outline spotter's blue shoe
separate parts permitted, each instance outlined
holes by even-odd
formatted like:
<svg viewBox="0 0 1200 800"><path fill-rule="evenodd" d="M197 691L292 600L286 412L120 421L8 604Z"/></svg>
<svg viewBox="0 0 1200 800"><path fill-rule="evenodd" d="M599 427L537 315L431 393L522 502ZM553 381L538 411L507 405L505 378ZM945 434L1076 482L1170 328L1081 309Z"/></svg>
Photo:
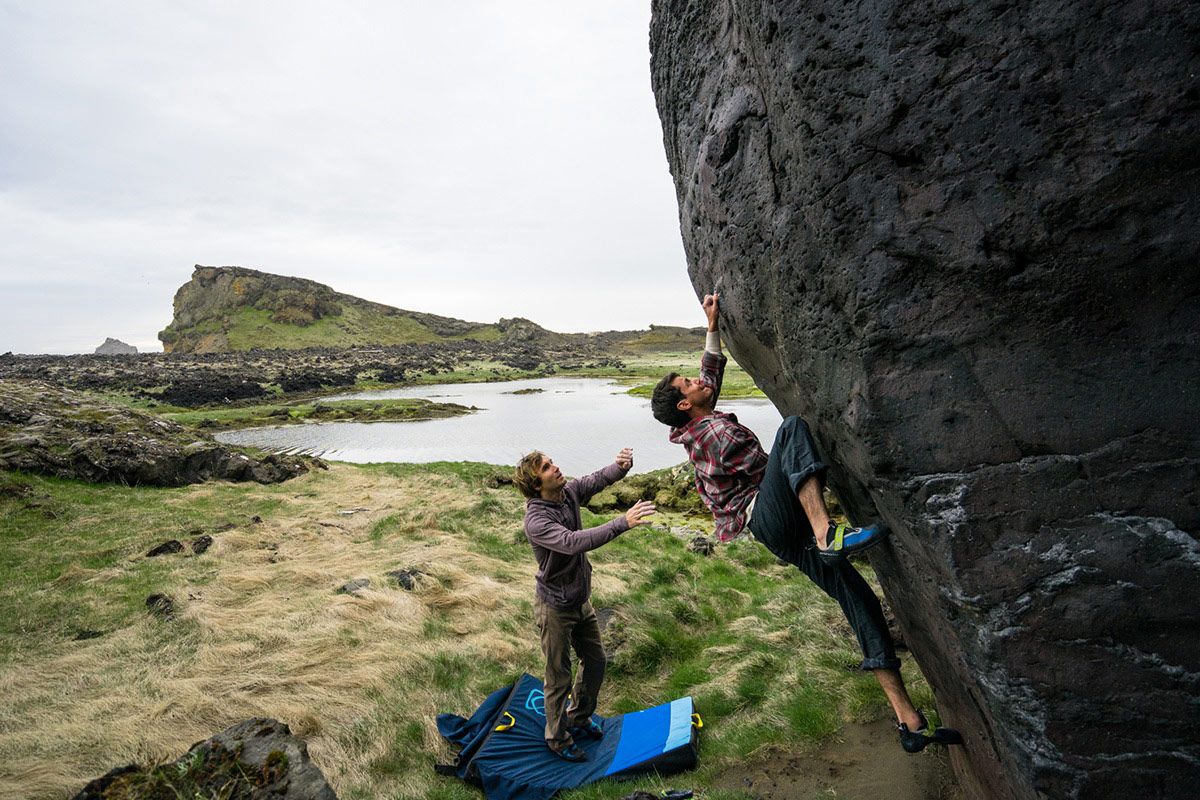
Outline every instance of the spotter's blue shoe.
<svg viewBox="0 0 1200 800"><path fill-rule="evenodd" d="M603 738L604 734L603 728L593 720L589 719L585 724L569 728L568 732L571 734L572 738L577 740L581 738L598 740Z"/></svg>
<svg viewBox="0 0 1200 800"><path fill-rule="evenodd" d="M827 535L827 548L817 548L819 558L829 565L835 565L844 557L867 550L885 539L890 533L890 529L885 525L863 528L855 528L843 523L835 523L831 521Z"/></svg>
<svg viewBox="0 0 1200 800"><path fill-rule="evenodd" d="M575 763L582 763L587 761L587 757L581 748L576 743L571 743L561 750L551 749L554 753L564 760Z"/></svg>

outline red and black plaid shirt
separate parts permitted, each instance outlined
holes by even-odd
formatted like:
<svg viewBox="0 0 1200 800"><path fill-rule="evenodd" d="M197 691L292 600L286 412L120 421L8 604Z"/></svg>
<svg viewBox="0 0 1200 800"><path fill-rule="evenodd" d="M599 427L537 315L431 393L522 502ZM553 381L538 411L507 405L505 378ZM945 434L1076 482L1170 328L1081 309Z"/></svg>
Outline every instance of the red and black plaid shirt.
<svg viewBox="0 0 1200 800"><path fill-rule="evenodd" d="M724 542L738 535L748 522L746 510L757 491L767 463L767 456L754 433L739 423L733 413L714 412L713 414L693 419L687 425L670 429L670 441L683 444L695 469L696 486L704 503L714 514L717 538ZM700 381L713 388L713 403L715 407L720 391L727 357L707 351L702 355Z"/></svg>

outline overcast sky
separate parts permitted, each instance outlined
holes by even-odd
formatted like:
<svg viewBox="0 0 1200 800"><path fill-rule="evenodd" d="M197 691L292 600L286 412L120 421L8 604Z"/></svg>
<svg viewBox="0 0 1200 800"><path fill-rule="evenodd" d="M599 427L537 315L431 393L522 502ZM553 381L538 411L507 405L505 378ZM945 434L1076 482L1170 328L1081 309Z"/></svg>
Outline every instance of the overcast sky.
<svg viewBox="0 0 1200 800"><path fill-rule="evenodd" d="M190 1L94 2L0 0L0 353L90 353L107 335L158 352L157 332L170 322L173 292L190 277L194 264L235 265L317 280L343 292L399 307L484 322L521 315L559 332L646 327L651 323L693 325L704 322L686 275L675 199L649 82L649 0L392 2Z"/></svg>

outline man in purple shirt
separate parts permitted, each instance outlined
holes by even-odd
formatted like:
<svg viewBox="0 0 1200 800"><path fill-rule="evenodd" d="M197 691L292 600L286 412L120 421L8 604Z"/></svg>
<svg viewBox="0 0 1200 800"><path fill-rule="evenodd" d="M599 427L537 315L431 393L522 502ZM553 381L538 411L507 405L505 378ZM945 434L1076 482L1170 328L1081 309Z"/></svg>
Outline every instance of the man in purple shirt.
<svg viewBox="0 0 1200 800"><path fill-rule="evenodd" d="M863 654L862 669L873 671L895 712L904 750L917 753L930 743L962 744L961 736L951 728L931 727L912 704L899 671L899 664L880 604L872 589L844 556L878 545L889 533L885 526L858 528L832 522L825 506L822 490L827 466L821 462L807 425L798 417L789 417L781 424L769 457L753 432L739 424L735 415L716 411L726 360L719 341L718 295L705 295L702 304L710 325L699 380L670 373L654 389L651 406L655 418L671 427L669 439L684 446L695 469L697 488L707 507L714 513L716 536L724 542L748 530L777 557L798 567L820 588L839 603L858 640Z"/></svg>
<svg viewBox="0 0 1200 800"><path fill-rule="evenodd" d="M606 664L597 617L590 603L591 566L586 554L633 527L647 523L656 508L649 501L639 501L625 514L594 528L582 529L580 507L599 491L625 476L633 465L632 449L624 448L611 465L589 475L568 482L551 459L536 451L525 456L514 471L514 482L526 500L525 531L538 565L534 610L547 663L544 684L547 745L567 761L580 762L587 760L575 737L601 738L603 731L592 719ZM571 684L571 649L580 657L580 666L573 690ZM572 702L567 705L568 691Z"/></svg>

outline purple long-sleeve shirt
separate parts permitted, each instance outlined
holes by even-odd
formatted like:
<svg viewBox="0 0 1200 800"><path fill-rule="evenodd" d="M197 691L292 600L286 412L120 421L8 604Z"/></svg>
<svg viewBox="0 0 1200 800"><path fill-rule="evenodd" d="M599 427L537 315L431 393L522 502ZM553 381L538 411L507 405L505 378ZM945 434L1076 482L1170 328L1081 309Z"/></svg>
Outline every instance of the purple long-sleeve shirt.
<svg viewBox="0 0 1200 800"><path fill-rule="evenodd" d="M630 528L626 518L622 515L598 527L582 530L580 507L599 491L625 476L626 471L614 463L594 473L568 482L562 490L562 503L532 497L526 501L525 532L533 550L538 566L536 577L536 595L545 604L558 609L577 608L588 600L591 592L591 566L585 552L598 548Z"/></svg>

